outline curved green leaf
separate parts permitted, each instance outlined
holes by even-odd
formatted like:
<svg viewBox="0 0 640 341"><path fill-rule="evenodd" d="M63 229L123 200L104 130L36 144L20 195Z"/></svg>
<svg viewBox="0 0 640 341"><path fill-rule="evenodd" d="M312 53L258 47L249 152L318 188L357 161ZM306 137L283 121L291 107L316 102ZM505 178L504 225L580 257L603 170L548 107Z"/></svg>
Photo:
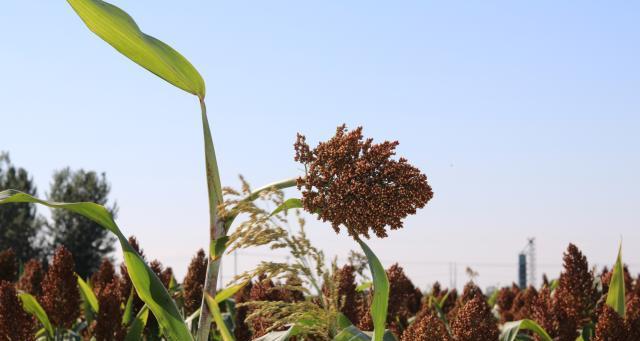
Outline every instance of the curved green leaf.
<svg viewBox="0 0 640 341"><path fill-rule="evenodd" d="M508 322L503 325L502 330L500 337L500 341L515 341L518 335L521 330L527 330L531 331L539 336L542 341L554 341L545 330L539 325L534 321L528 319L524 319L518 321Z"/></svg>
<svg viewBox="0 0 640 341"><path fill-rule="evenodd" d="M215 301L219 304L221 303L227 299L233 296L248 283L244 282L239 284L230 286L218 292L215 297Z"/></svg>
<svg viewBox="0 0 640 341"><path fill-rule="evenodd" d="M301 200L302 199L294 198L290 198L285 201L276 208L271 214L271 216L272 216L284 211L285 212L291 209L299 208L303 208L303 204Z"/></svg>
<svg viewBox="0 0 640 341"><path fill-rule="evenodd" d="M353 325L353 324L349 319L347 316L340 312L337 315L337 326L338 330L341 330Z"/></svg>
<svg viewBox="0 0 640 341"><path fill-rule="evenodd" d="M53 208L62 208L79 214L97 223L114 234L118 238L124 254L124 260L130 277L138 295L149 307L168 337L178 340L192 340L192 337L175 303L159 279L135 250L131 246L118 227L107 209L100 205L88 202L76 203L58 203L41 200L24 193L13 190L0 191L0 204L13 203L38 203Z"/></svg>
<svg viewBox="0 0 640 341"><path fill-rule="evenodd" d="M298 329L295 325L290 327L285 331L273 331L261 337L254 340L252 341L286 341L297 334L298 333Z"/></svg>
<svg viewBox="0 0 640 341"><path fill-rule="evenodd" d="M606 304L615 310L621 317L625 318L625 294L624 271L622 260L622 246L620 245L616 262L614 267L612 276L607 296Z"/></svg>
<svg viewBox="0 0 640 341"><path fill-rule="evenodd" d="M44 327L50 337L54 337L54 331L47 314L40 304L37 301L35 297L27 293L20 293L18 295L22 302L23 308L27 312L31 314L37 318Z"/></svg>
<svg viewBox="0 0 640 341"><path fill-rule="evenodd" d="M371 312L374 328L373 341L382 341L384 336L387 313L389 293L389 284L386 272L381 263L374 253L362 240L357 239L368 260L373 279L373 301L371 307Z"/></svg>
<svg viewBox="0 0 640 341"><path fill-rule="evenodd" d="M80 276L76 274L78 285L83 299L89 306L92 310L93 313L97 313L99 309L99 306L97 298L91 288Z"/></svg>
<svg viewBox="0 0 640 341"><path fill-rule="evenodd" d="M131 323L133 316L133 302L135 297L135 293L134 288L132 288L127 300L124 310L122 320L122 324L126 326L127 326Z"/></svg>
<svg viewBox="0 0 640 341"><path fill-rule="evenodd" d="M156 75L177 87L201 98L205 98L205 84L199 73L185 57L163 42L142 32L136 23L126 12L115 6L100 0L67 0L72 7L89 29L125 56Z"/></svg>
<svg viewBox="0 0 640 341"><path fill-rule="evenodd" d="M205 293L205 298L210 311L212 312L213 318L220 333L224 341L235 341L234 337L231 334L224 320L219 308L217 301L209 295Z"/></svg>
<svg viewBox="0 0 640 341"><path fill-rule="evenodd" d="M142 336L145 327L147 323L149 312L148 306L145 305L138 313L136 317L133 321L129 329L125 338L125 341L138 341L143 339Z"/></svg>

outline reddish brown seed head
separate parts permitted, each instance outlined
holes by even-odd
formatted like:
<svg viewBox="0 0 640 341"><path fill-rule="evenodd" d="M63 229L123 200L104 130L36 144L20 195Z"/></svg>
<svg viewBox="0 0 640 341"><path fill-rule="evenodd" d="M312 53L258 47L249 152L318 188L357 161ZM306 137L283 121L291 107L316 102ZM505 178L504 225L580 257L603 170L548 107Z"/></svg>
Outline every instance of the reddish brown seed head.
<svg viewBox="0 0 640 341"><path fill-rule="evenodd" d="M55 251L52 262L46 274L42 284L42 293L41 302L42 306L47 313L52 324L57 327L70 328L80 315L80 296L76 276L74 272L75 265L72 254L61 245Z"/></svg>

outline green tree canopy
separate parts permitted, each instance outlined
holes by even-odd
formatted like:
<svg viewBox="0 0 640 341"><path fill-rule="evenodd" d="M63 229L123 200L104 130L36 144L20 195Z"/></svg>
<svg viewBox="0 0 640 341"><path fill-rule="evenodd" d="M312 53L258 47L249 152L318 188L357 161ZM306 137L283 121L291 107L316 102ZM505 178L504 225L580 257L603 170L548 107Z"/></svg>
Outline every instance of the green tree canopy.
<svg viewBox="0 0 640 341"><path fill-rule="evenodd" d="M63 244L73 255L76 266L76 273L85 278L97 270L103 258L108 257L110 253L114 251L115 238L111 236L107 230L84 217L65 210L53 210L50 223L48 225L51 235L52 249ZM60 202L92 202L108 207L109 211L115 216L117 209L116 205L107 206L109 193L111 188L104 173L99 175L93 171L86 171L82 169L73 172L68 167L54 173L49 195L49 200Z"/></svg>
<svg viewBox="0 0 640 341"><path fill-rule="evenodd" d="M25 262L30 259L42 256L42 250L39 235L43 225L43 221L38 217L34 204L21 203L12 205L0 205L0 251L10 248L12 248L16 256L21 262ZM15 189L33 195L37 195L37 190L32 178L24 168L17 168L12 164L8 153L0 152L0 191L7 189Z"/></svg>

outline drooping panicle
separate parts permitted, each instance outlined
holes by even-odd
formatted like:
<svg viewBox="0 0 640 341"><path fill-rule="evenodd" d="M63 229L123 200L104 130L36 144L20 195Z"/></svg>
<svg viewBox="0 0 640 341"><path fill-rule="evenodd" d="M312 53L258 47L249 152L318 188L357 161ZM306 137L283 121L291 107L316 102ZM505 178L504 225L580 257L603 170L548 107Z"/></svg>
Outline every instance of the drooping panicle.
<svg viewBox="0 0 640 341"><path fill-rule="evenodd" d="M337 128L336 135L326 142L319 143L312 151L306 142L305 137L299 134L294 147L296 151L295 159L306 167L306 177L298 179L298 188L302 189L304 209L310 212L318 214L318 219L331 222L334 231L339 232L341 225L346 227L349 234L354 237L362 236L369 237L370 231L382 238L387 236L386 226L392 230L401 228L405 217L416 213L417 209L424 207L433 196L433 192L427 181L427 177L403 158L393 159L398 142L385 141L374 145L372 139L363 139L361 126L349 132L344 124Z"/></svg>

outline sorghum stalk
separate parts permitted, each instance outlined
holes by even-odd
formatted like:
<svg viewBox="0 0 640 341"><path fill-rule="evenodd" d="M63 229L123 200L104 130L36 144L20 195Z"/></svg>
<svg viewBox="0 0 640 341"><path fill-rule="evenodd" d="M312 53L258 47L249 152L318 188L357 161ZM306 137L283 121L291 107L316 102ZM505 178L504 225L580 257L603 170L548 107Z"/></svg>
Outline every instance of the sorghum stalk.
<svg viewBox="0 0 640 341"><path fill-rule="evenodd" d="M199 97L202 118L205 151L206 173L209 204L210 224L209 228L211 245L218 239L226 235L228 229L235 218L235 215L229 216L225 222L220 216L219 207L223 202L222 189L216 156L210 128L208 121L205 101L203 97ZM216 256L210 254L208 258L208 263L201 306L201 313L199 319L197 337L197 341L204 341L208 340L212 318L210 311L204 297L205 294L215 297L217 286L221 257L213 258ZM244 200L251 201L259 197L260 193L273 188L282 189L295 186L297 180L293 179L287 179L260 188L254 191Z"/></svg>

